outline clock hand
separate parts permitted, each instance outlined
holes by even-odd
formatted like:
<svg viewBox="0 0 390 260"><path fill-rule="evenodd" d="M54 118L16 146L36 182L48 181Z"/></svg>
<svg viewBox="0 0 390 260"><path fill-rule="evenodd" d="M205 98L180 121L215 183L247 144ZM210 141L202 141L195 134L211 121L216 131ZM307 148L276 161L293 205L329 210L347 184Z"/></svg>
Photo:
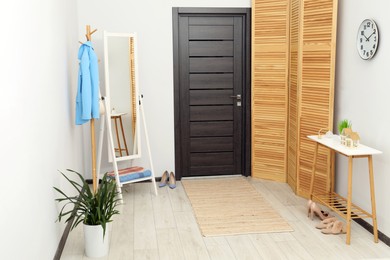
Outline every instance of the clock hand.
<svg viewBox="0 0 390 260"><path fill-rule="evenodd" d="M371 36L375 33L375 31L371 33L371 35L367 38L367 42L369 40Z"/></svg>
<svg viewBox="0 0 390 260"><path fill-rule="evenodd" d="M364 33L362 35L365 37L366 41L369 41L369 38L366 37Z"/></svg>

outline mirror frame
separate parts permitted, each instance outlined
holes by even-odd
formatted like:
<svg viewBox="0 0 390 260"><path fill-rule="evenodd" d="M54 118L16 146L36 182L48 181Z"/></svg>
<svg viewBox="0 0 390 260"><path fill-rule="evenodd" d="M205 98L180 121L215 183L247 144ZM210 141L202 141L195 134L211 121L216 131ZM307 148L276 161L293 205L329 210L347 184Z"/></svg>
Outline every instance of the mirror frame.
<svg viewBox="0 0 390 260"><path fill-rule="evenodd" d="M112 123L111 116L111 109L110 86L109 64L108 49L108 37L116 37L131 38L133 39L134 63L131 63L132 68L130 68L134 75L134 80L130 80L130 83L135 85L134 89L133 102L132 108L135 109L136 120L135 121L136 126L135 127L134 138L136 145L133 144L133 153L126 156L119 157L115 157L115 161L124 161L139 158L141 157L141 152L140 123L139 116L140 118L139 101L140 103L139 97L138 70L137 41L136 33L113 33L104 31L104 62L105 82L106 110L106 114L109 118L107 127L109 127L111 131L107 131L109 140L108 141L108 151L109 161L112 162L113 160L112 155L115 154L115 147L111 147L110 143L114 144ZM134 151L136 148L137 152L135 154ZM129 43L129 48L131 47Z"/></svg>

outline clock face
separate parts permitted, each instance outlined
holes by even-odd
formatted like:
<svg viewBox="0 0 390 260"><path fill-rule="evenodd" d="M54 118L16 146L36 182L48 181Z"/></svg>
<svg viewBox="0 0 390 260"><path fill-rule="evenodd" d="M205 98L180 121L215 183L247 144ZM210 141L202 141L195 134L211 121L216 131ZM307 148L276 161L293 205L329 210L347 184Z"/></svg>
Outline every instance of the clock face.
<svg viewBox="0 0 390 260"><path fill-rule="evenodd" d="M379 39L379 32L376 23L371 19L365 19L361 24L358 31L357 38L357 49L359 54L361 58L367 60L367 59L371 59L375 54L378 47Z"/></svg>

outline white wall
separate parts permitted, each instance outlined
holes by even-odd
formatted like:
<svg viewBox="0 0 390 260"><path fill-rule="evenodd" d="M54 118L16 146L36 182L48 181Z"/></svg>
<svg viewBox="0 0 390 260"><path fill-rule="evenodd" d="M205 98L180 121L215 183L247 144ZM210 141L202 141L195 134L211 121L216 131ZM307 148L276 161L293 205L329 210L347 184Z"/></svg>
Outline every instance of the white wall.
<svg viewBox="0 0 390 260"><path fill-rule="evenodd" d="M0 8L0 26L4 37L0 42L2 53L0 61L2 100L0 104L2 125L0 129L2 172L0 187L1 212L0 216L2 248L0 252L0 259L52 259L64 225L54 222L58 211L52 186L65 186L56 169L70 168L87 173L89 168L89 125L75 127L74 122L74 101L76 93L78 40L84 40L85 23L99 30L94 36L97 52L102 54L102 31L123 32L137 32L139 36L140 78L141 90L145 95L145 104L156 171L161 174L164 169L174 169L172 29L172 15L171 10L172 6L215 7L250 7L250 0L197 0L150 1L88 0L78 1L79 16L75 0L62 1L56 0L12 0ZM387 137L390 124L386 112L390 110L388 70L390 63L389 35L390 31L389 0L376 0L374 4L367 0L344 0L339 2L339 20L337 58L335 121L345 118L352 120L354 129L360 133L362 142L383 151L384 155L374 156L374 165L379 229L390 237L390 209L386 200L390 197L389 181L390 159L390 141ZM380 47L375 57L370 62L359 59L355 46L358 24L368 16L377 21L380 32ZM354 202L369 210L370 204L366 161L354 162L354 183L353 192ZM346 196L346 175L347 165L344 158L338 158L337 174L337 191ZM380 120L380 125L374 123Z"/></svg>
<svg viewBox="0 0 390 260"><path fill-rule="evenodd" d="M0 43L1 91L0 116L1 120L0 135L2 169L0 187L1 212L0 217L1 228L0 237L1 244L0 259L52 259L64 225L56 223L57 205L54 200L56 196L52 187L60 186L64 183L56 169L68 168L83 171L82 138L82 129L74 126L74 104L76 88L77 56L78 41L77 36L77 6L75 0L62 1L56 0L12 0L0 5L0 22L2 37Z"/></svg>
<svg viewBox="0 0 390 260"><path fill-rule="evenodd" d="M388 70L390 63L389 35L390 31L390 17L388 13L390 1L386 0L378 0L374 2L367 0L344 0L339 2L339 9L335 103L335 122L345 118L352 120L354 129L360 133L363 143L383 151L384 155L374 156L374 165L379 229L390 237L390 209L385 203L390 194L389 184L390 156L390 139L386 138L390 127L390 121L386 116L385 112L390 110L388 99L390 92L388 76ZM94 36L96 50L103 58L103 49L102 42L103 30L114 32L137 32L139 47L139 75L141 92L146 96L144 101L155 168L158 177L165 169L174 170L174 127L173 96L172 7L249 7L251 3L247 0L232 0L228 1L220 0L188 0L154 1L84 0L78 1L79 15L79 39L83 37L85 25L90 24L99 30ZM372 60L366 61L360 59L357 53L355 44L357 29L361 21L369 16L377 21L380 32L380 44L378 52ZM354 183L353 194L354 202L369 210L370 203L366 161L362 160L354 163ZM346 162L344 158L338 158L337 176L337 189L341 194L346 195ZM101 79L102 84L104 80L102 72ZM380 125L374 122L381 120Z"/></svg>
<svg viewBox="0 0 390 260"><path fill-rule="evenodd" d="M164 170L174 171L174 129L173 90L173 60L172 29L172 7L250 7L250 0L169 0L160 1L156 0L128 1L115 0L85 0L78 1L79 15L79 37L82 38L85 25L89 24L98 30L93 36L94 47L103 62L103 31L116 32L136 32L138 36L139 78L140 92L144 94L144 105L155 171L157 176L161 176ZM148 166L145 146L143 141L142 151L144 155L139 165ZM109 169L106 151L102 163L102 170ZM101 88L103 93L104 85L103 64L101 64Z"/></svg>
<svg viewBox="0 0 390 260"><path fill-rule="evenodd" d="M390 209L388 200L390 196L390 141L389 137L390 119L388 112L390 108L390 85L389 81L390 69L390 18L388 10L390 10L390 1L386 0L371 1L367 0L344 0L339 2L337 56L335 95L335 126L339 120L346 118L352 121L352 128L360 134L362 143L382 151L384 154L374 156L374 168L377 210L379 230L390 237ZM358 26L365 18L371 18L375 20L379 28L379 49L372 60L363 60L359 57L356 47L356 42ZM371 212L369 190L368 168L366 159L356 159L353 166L353 202ZM337 161L337 190L343 195L347 196L347 161L345 157L338 156Z"/></svg>

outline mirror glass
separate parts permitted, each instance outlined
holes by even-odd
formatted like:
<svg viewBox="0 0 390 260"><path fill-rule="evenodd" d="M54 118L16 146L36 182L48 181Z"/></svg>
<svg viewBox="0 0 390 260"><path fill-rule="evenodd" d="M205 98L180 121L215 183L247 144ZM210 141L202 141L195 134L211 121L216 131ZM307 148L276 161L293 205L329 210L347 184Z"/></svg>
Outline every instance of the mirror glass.
<svg viewBox="0 0 390 260"><path fill-rule="evenodd" d="M135 34L121 33L114 33L104 32L104 46L105 68L105 83L107 103L108 104L106 108L109 116L111 118L109 126L111 130L111 137L113 141L117 160L124 160L138 158L140 155L139 146L140 148L139 127L139 118L138 93L136 56L136 38ZM108 151L109 157L111 157L112 152ZM108 159L112 162L112 157ZM110 145L107 146L110 150Z"/></svg>

